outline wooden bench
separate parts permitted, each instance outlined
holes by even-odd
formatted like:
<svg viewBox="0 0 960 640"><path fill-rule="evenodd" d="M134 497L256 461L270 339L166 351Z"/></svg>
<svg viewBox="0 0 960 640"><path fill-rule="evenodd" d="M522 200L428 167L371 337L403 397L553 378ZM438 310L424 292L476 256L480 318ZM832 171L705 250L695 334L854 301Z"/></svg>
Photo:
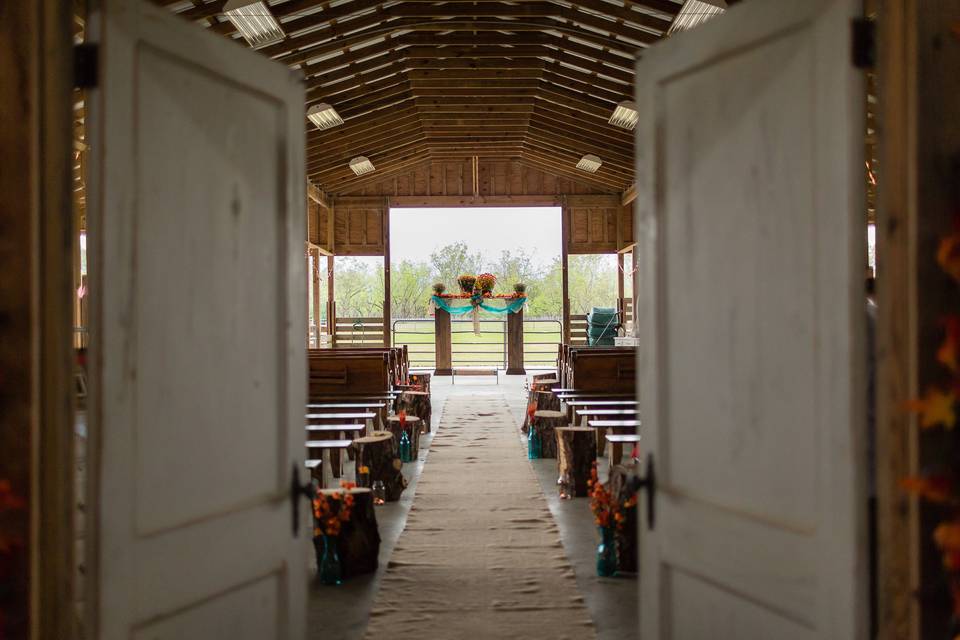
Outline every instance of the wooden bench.
<svg viewBox="0 0 960 640"><path fill-rule="evenodd" d="M334 434L338 437L332 439L348 439L346 435L348 433L352 434L356 437L362 436L366 427L362 424L323 424L319 425L313 424L308 424L305 429L309 436L316 434Z"/></svg>
<svg viewBox="0 0 960 640"><path fill-rule="evenodd" d="M614 416L625 417L638 415L639 410L635 408L587 408L585 409L579 409L575 411L576 415L584 417L595 416Z"/></svg>
<svg viewBox="0 0 960 640"><path fill-rule="evenodd" d="M324 450L328 450L330 454L332 476L339 479L342 475L342 466L340 453L348 448L352 445L352 440L340 439L342 440L309 440L304 444L307 450L308 460L322 460L322 454ZM322 477L320 481L322 488L323 484Z"/></svg>
<svg viewBox="0 0 960 640"><path fill-rule="evenodd" d="M611 465L619 464L622 458L622 448L624 444L636 444L640 442L641 436L637 434L606 434L604 439L611 444Z"/></svg>
<svg viewBox="0 0 960 640"><path fill-rule="evenodd" d="M619 407L626 408L635 407L638 405L638 401L631 399L605 399L601 400L593 399L572 399L565 401L569 406L574 407L578 406L615 408Z"/></svg>
<svg viewBox="0 0 960 640"><path fill-rule="evenodd" d="M587 421L590 427L601 429L610 429L615 432L634 433L641 426L641 421L637 419L597 419Z"/></svg>
<svg viewBox="0 0 960 640"><path fill-rule="evenodd" d="M380 409L386 406L386 401L373 401L369 402L344 402L314 403L308 404L307 408L309 412L325 412L326 410L347 409Z"/></svg>
<svg viewBox="0 0 960 640"><path fill-rule="evenodd" d="M329 413L307 413L305 416L307 420L312 421L341 420L372 420L377 417L377 414L372 412L333 412ZM311 424L317 424L320 422L311 422Z"/></svg>
<svg viewBox="0 0 960 640"><path fill-rule="evenodd" d="M317 482L320 486L323 486L322 461L321 459L315 459L313 460L306 460L304 463L305 468L310 472L311 479Z"/></svg>
<svg viewBox="0 0 960 640"><path fill-rule="evenodd" d="M632 400L636 398L633 394L623 393L580 392L568 392L564 393L555 393L560 400L564 402L572 400Z"/></svg>
<svg viewBox="0 0 960 640"><path fill-rule="evenodd" d="M312 403L307 405L307 414L320 414L335 413L347 410L351 410L365 412L376 412L379 423L381 425L385 424L388 412L388 403L385 399L380 401L348 402Z"/></svg>
<svg viewBox="0 0 960 640"><path fill-rule="evenodd" d="M633 392L635 384L635 347L593 347L562 344L558 346L557 371L560 387L589 391L618 391Z"/></svg>
<svg viewBox="0 0 960 640"><path fill-rule="evenodd" d="M575 414L580 418L574 422L581 422L589 425L588 418L592 416L616 418L634 418L639 414L636 408L631 409L591 408L575 410ZM605 428L601 427L597 427L597 452L598 456L602 456L605 448L605 443L603 438L605 433Z"/></svg>
<svg viewBox="0 0 960 640"><path fill-rule="evenodd" d="M452 380L452 384L455 384L456 376L494 376L499 384L499 370L495 368L454 368L451 370Z"/></svg>

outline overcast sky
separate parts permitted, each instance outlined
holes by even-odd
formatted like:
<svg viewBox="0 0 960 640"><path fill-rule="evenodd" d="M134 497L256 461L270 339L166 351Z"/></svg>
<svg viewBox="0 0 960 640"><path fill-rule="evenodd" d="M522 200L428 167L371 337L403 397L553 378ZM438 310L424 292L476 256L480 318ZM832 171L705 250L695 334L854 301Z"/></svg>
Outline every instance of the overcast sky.
<svg viewBox="0 0 960 640"><path fill-rule="evenodd" d="M561 216L559 207L528 208L462 208L390 209L391 262L426 260L437 248L460 241L466 242L472 253L478 251L485 257L498 257L502 250L525 251L537 264L546 264L560 254L561 236Z"/></svg>

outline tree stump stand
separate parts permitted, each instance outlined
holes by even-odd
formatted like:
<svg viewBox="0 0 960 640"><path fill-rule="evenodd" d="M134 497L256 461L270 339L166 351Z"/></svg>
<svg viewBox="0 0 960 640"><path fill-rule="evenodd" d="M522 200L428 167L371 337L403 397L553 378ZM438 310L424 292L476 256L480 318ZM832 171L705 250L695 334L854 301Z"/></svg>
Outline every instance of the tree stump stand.
<svg viewBox="0 0 960 640"><path fill-rule="evenodd" d="M528 407L535 402L537 410L548 410L559 411L562 407L559 399L556 395L549 391L531 389L528 394ZM530 421L529 410L525 415L522 432L526 434Z"/></svg>
<svg viewBox="0 0 960 640"><path fill-rule="evenodd" d="M540 437L541 445L541 458L557 458L557 445L555 433L555 428L560 427L567 426L566 416L563 412L554 410L537 410L534 414L533 421L531 426Z"/></svg>
<svg viewBox="0 0 960 640"><path fill-rule="evenodd" d="M629 508L624 509L624 519L622 528L616 531L615 536L618 566L618 571L627 572L638 572L638 530L636 505ZM607 487L613 498L621 507L636 494L629 492L628 485L628 480L639 473L639 465L623 465L619 464L611 467Z"/></svg>
<svg viewBox="0 0 960 640"><path fill-rule="evenodd" d="M537 374L532 377L531 389L536 390L548 390L552 389L558 385L559 381L554 373L547 374Z"/></svg>
<svg viewBox="0 0 960 640"><path fill-rule="evenodd" d="M398 443L390 431L376 431L369 435L355 440L354 444L357 449L357 465L369 467L369 482L382 481L385 488L385 501L397 501L407 485L407 481L401 472L402 464L398 454Z"/></svg>
<svg viewBox="0 0 960 640"><path fill-rule="evenodd" d="M431 390L431 373L413 373L408 375L411 384L414 390L422 391L429 394Z"/></svg>
<svg viewBox="0 0 960 640"><path fill-rule="evenodd" d="M588 482L591 476L592 466L596 459L595 436L595 430L588 427L559 427L555 429L557 444L558 472L559 477L568 476L572 482L574 497L585 497L589 495Z"/></svg>
<svg viewBox="0 0 960 640"><path fill-rule="evenodd" d="M396 411L405 410L408 416L413 415L421 419L420 430L421 433L429 433L431 429L432 411L430 393L423 391L405 391L397 398L396 407Z"/></svg>
<svg viewBox="0 0 960 640"><path fill-rule="evenodd" d="M414 459L417 459L419 454L419 436L421 432L421 419L414 415L406 415L406 429L411 442L412 454ZM402 432L399 416L394 415L388 417L386 427L394 436L399 452L399 445Z"/></svg>
<svg viewBox="0 0 960 640"><path fill-rule="evenodd" d="M351 489L324 489L319 492L328 495L339 493L352 495L354 500L353 509L349 520L341 523L340 533L337 537L337 552L342 564L342 575L344 579L376 571L378 567L378 558L381 539L379 534L373 500L373 495L371 489L358 487ZM314 543L319 568L323 550L322 536L314 536Z"/></svg>

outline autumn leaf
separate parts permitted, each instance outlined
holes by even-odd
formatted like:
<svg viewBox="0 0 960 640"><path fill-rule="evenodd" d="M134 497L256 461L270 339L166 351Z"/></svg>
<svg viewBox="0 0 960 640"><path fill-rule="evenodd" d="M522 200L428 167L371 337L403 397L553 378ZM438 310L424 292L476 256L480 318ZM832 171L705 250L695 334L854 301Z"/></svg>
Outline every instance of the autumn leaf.
<svg viewBox="0 0 960 640"><path fill-rule="evenodd" d="M960 232L955 232L941 239L938 249L936 259L939 266L958 283L960 283Z"/></svg>
<svg viewBox="0 0 960 640"><path fill-rule="evenodd" d="M960 522L955 521L942 523L935 528L933 535L934 541L940 549L947 551L960 551Z"/></svg>
<svg viewBox="0 0 960 640"><path fill-rule="evenodd" d="M951 498L952 483L949 477L942 475L934 475L932 476L913 476L905 478L901 481L901 486L907 491L914 494L923 499L933 503L942 503L949 502Z"/></svg>
<svg viewBox="0 0 960 640"><path fill-rule="evenodd" d="M952 315L944 318L945 334L944 340L939 348L936 355L937 361L955 373L958 369L958 347L960 347L960 316Z"/></svg>
<svg viewBox="0 0 960 640"><path fill-rule="evenodd" d="M931 428L941 424L948 429L952 429L957 421L953 406L957 398L953 392L944 392L935 388L930 388L924 398L913 400L907 403L907 410L921 414L921 428Z"/></svg>

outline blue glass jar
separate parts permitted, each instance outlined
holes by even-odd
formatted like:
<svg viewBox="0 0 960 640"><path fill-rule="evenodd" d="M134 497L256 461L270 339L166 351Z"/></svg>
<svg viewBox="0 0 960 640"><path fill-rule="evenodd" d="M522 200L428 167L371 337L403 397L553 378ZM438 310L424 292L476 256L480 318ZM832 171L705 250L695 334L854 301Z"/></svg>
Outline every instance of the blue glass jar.
<svg viewBox="0 0 960 640"><path fill-rule="evenodd" d="M615 536L615 532L613 527L599 527L601 537L601 541L597 549L597 575L601 577L610 577L615 575L617 571L617 562Z"/></svg>
<svg viewBox="0 0 960 640"><path fill-rule="evenodd" d="M542 446L541 439L539 434L532 424L528 429L527 439L528 453L528 459L540 459L542 456Z"/></svg>
<svg viewBox="0 0 960 640"><path fill-rule="evenodd" d="M411 440L405 428L401 433L399 445L399 455L402 462L411 462L413 461Z"/></svg>
<svg viewBox="0 0 960 640"><path fill-rule="evenodd" d="M342 582L342 565L337 550L337 536L323 534L322 539L322 551L319 564L319 574L320 582L325 585L340 585Z"/></svg>

